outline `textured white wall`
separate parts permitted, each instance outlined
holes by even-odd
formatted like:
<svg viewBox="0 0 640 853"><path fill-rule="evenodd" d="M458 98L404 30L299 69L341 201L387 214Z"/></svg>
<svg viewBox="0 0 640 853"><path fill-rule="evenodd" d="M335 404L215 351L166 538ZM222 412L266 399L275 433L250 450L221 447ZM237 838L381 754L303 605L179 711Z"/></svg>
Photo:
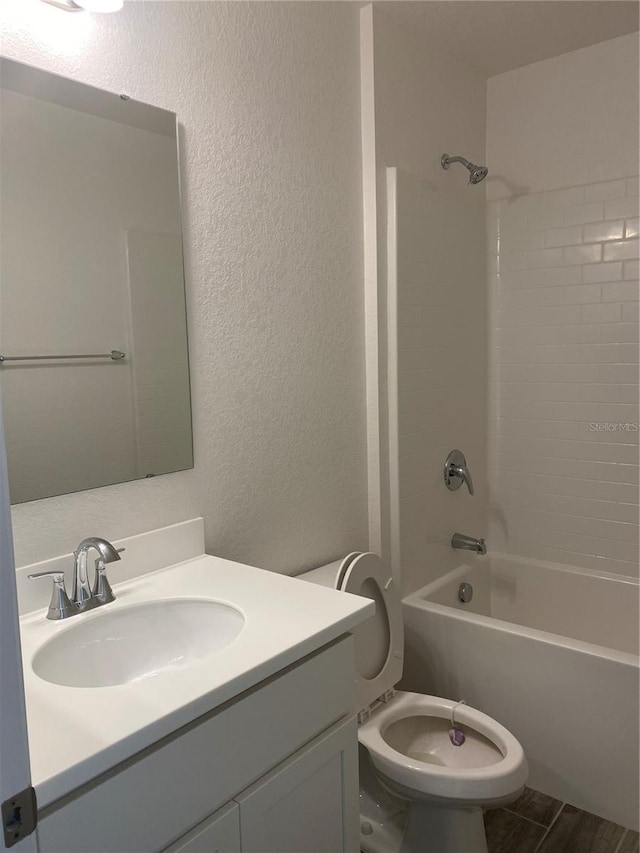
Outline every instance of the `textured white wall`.
<svg viewBox="0 0 640 853"><path fill-rule="evenodd" d="M382 467L394 478L398 467L395 458L390 461L385 429L387 373L386 257L387 225L385 166L395 166L404 172L398 218L399 244L406 235L398 260L398 286L410 284L422 307L414 312L404 302L398 324L398 350L417 347L410 369L406 357L400 363L400 387L405 402L416 408L432 389L440 389L440 400L432 406L422 406L420 417L400 415L405 436L400 452L407 450L406 431L412 429L412 449L402 461L401 541L394 546L387 523L385 557L393 553L396 572L399 564L404 592L409 592L449 569L452 559L460 561L448 543L455 530L480 537L486 534L486 380L484 250L471 229L466 240L457 228L437 230L436 246L428 241L432 203L441 189L443 221L455 207L469 201L464 228L476 227L481 235L484 224L484 188L467 186L466 169L441 170L441 153L460 154L484 163L486 86L484 76L438 49L424 34L374 7L373 22L375 97L375 142L377 162L377 207L380 332L382 435ZM474 401L449 403L452 376L447 357L433 359L435 339L448 346L448 335L442 332L442 322L452 326L456 318L445 321L440 310L446 303L454 313L465 304L483 318L473 339L457 334L453 348L474 378L470 384L466 378L458 388L461 394L473 385ZM457 441L469 456L477 489L474 499L460 492L451 495L435 472L439 456L443 466L446 455L442 448L454 449ZM442 265L460 254L462 246L467 258L451 279ZM395 500L387 496L382 508L392 518ZM403 324L420 313L420 330ZM446 428L440 412L447 407ZM392 494L395 484L386 483Z"/></svg>
<svg viewBox="0 0 640 853"><path fill-rule="evenodd" d="M13 514L18 564L67 551L88 533L117 538L201 514L205 517L207 549L214 553L285 572L367 546L361 197L358 41L358 11L352 4L268 3L128 2L116 16L67 15L43 4L10 0L2 5L3 51L7 56L175 111L181 121L187 292L193 384L195 471L19 506Z"/></svg>
<svg viewBox="0 0 640 853"><path fill-rule="evenodd" d="M495 176L505 176L509 182L489 184L490 195L511 190L512 196L489 203L490 319L491 333L490 434L491 540L502 551L593 569L638 576L638 195L638 159L638 44L636 35L622 37L490 79L487 136L488 162Z"/></svg>

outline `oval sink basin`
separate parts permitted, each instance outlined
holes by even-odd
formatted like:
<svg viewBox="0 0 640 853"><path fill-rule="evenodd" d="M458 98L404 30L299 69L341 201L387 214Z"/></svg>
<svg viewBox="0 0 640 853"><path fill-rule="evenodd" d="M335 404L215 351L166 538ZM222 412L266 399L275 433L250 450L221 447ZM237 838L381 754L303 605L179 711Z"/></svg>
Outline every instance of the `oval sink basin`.
<svg viewBox="0 0 640 853"><path fill-rule="evenodd" d="M90 616L65 630L43 646L34 657L32 666L36 675L51 683L72 687L102 687L127 684L187 667L221 650L238 636L244 625L244 617L240 611L228 605L199 599L175 599L150 602Z"/></svg>

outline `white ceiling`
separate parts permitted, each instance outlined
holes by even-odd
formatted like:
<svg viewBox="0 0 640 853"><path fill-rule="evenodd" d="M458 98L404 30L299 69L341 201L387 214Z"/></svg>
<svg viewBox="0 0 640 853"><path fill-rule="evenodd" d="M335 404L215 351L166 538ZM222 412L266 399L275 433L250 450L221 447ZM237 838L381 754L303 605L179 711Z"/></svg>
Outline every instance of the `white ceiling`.
<svg viewBox="0 0 640 853"><path fill-rule="evenodd" d="M396 19L424 32L425 45L436 44L483 72L487 77L638 30L638 15L640 4L633 0L507 0L383 0L373 5Z"/></svg>

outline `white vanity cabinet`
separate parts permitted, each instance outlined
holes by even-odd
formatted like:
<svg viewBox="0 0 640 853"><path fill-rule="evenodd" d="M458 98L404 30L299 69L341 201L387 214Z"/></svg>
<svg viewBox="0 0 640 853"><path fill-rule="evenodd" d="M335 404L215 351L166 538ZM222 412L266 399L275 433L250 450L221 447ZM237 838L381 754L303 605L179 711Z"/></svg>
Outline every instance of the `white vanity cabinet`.
<svg viewBox="0 0 640 853"><path fill-rule="evenodd" d="M164 853L241 853L239 814L239 808L237 803L233 802L215 813L164 851Z"/></svg>
<svg viewBox="0 0 640 853"><path fill-rule="evenodd" d="M97 779L43 810L37 828L40 853L269 853L355 853L359 848L357 759L357 730L354 715L354 660L352 635L344 635L118 766Z"/></svg>
<svg viewBox="0 0 640 853"><path fill-rule="evenodd" d="M357 727L355 718L351 717L335 726L300 750L174 844L163 853L350 853L358 850L359 832L358 828Z"/></svg>
<svg viewBox="0 0 640 853"><path fill-rule="evenodd" d="M359 797L358 784L357 723L353 717L316 739L236 798L238 804L243 853L348 853L359 850Z"/></svg>

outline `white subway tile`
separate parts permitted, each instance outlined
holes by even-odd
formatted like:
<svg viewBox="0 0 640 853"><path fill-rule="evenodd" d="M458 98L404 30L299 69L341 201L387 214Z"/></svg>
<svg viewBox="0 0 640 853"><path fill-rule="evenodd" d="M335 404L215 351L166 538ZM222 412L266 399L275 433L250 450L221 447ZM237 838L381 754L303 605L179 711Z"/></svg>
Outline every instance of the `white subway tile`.
<svg viewBox="0 0 640 853"><path fill-rule="evenodd" d="M583 274L580 266L573 267L560 267L531 270L517 270L501 273L500 280L500 285L502 289L562 286L580 284ZM622 268L620 268L620 278L622 275Z"/></svg>
<svg viewBox="0 0 640 853"><path fill-rule="evenodd" d="M500 412L502 416L507 417L525 419L538 418L546 420L594 421L599 420L599 404L595 403L559 402L553 402L522 400L502 400L500 406Z"/></svg>
<svg viewBox="0 0 640 853"><path fill-rule="evenodd" d="M544 233L544 243L546 247L559 247L575 245L582 243L582 227L578 225L569 227L550 229ZM536 235L540 232L531 232Z"/></svg>
<svg viewBox="0 0 640 853"><path fill-rule="evenodd" d="M564 305L560 306L527 308L509 308L497 312L497 327L501 329L513 327L541 327L576 324L580 322L581 305Z"/></svg>
<svg viewBox="0 0 640 853"><path fill-rule="evenodd" d="M627 219L625 225L625 237L628 238L634 237L638 237L640 233L639 226L640 221L638 217L634 217L636 218Z"/></svg>
<svg viewBox="0 0 640 853"><path fill-rule="evenodd" d="M562 296L564 304L571 304L594 303L601 301L601 296L602 286L599 284L583 284L581 285L564 287L559 289Z"/></svg>
<svg viewBox="0 0 640 853"><path fill-rule="evenodd" d="M601 364L595 366L599 380L609 382L616 382L622 384L637 384L639 376L639 366L632 364Z"/></svg>
<svg viewBox="0 0 640 853"><path fill-rule="evenodd" d="M541 494L534 492L528 492L514 488L507 490L509 502L515 506L572 515L579 515L587 518L608 519L622 522L637 523L638 509L636 505L623 503L616 501L597 500L570 495L563 495ZM575 442L576 446L584 443Z"/></svg>
<svg viewBox="0 0 640 853"><path fill-rule="evenodd" d="M548 421L535 418L529 421L503 417L498 417L495 426L495 436L515 436L533 439L542 438L568 440L575 440L578 434L579 425L573 422L565 421Z"/></svg>
<svg viewBox="0 0 640 853"><path fill-rule="evenodd" d="M604 246L604 261L634 260L638 258L638 240L627 240L625 241L609 243Z"/></svg>
<svg viewBox="0 0 640 853"><path fill-rule="evenodd" d="M607 241L610 240L619 240L623 238L624 234L624 220L612 221L598 223L588 224L584 226L584 243Z"/></svg>
<svg viewBox="0 0 640 853"><path fill-rule="evenodd" d="M515 508L511 519L517 524L526 523L527 518L531 525L541 530L559 532L615 540L628 543L636 543L638 536L638 528L637 523L627 523L614 520L580 516L569 513L551 513L547 511L530 509L522 510Z"/></svg>
<svg viewBox="0 0 640 853"><path fill-rule="evenodd" d="M619 354L618 361L621 363L625 363L637 365L639 352L637 344L628 343L630 344L619 344Z"/></svg>
<svg viewBox="0 0 640 853"><path fill-rule="evenodd" d="M499 265L500 272L509 272L509 271L525 269L527 266L527 253L523 252L514 252L510 253L500 254Z"/></svg>
<svg viewBox="0 0 640 853"><path fill-rule="evenodd" d="M545 530L543 540L546 546L559 549L567 553L572 552L573 555L582 554L586 557L597 556L617 560L624 560L632 563L638 560L638 546L636 542L620 542L613 539L600 539L594 536L585 536L581 534L563 532L551 530ZM510 533L510 538L517 538L535 545L541 541L541 531L535 527L529 527L524 522L520 528L516 523Z"/></svg>
<svg viewBox="0 0 640 853"><path fill-rule="evenodd" d="M497 329L495 338L497 346L506 347L516 347L520 346L533 347L549 347L554 345L597 344L600 340L600 324L587 325L582 323L578 324L574 321L573 325L548 325L514 326ZM576 317L575 313L571 316Z"/></svg>
<svg viewBox="0 0 640 853"><path fill-rule="evenodd" d="M600 302L602 285L598 284L558 287L534 288L501 291L498 295L496 306L500 309L511 307L524 307L565 305Z"/></svg>
<svg viewBox="0 0 640 853"><path fill-rule="evenodd" d="M604 206L602 202L592 202L569 207L564 210L564 225L572 225L583 224L602 220L604 215Z"/></svg>
<svg viewBox="0 0 640 853"><path fill-rule="evenodd" d="M530 251L526 253L526 267L532 269L557 267L563 263L563 250L560 248L553 248L551 249L545 249L534 251Z"/></svg>
<svg viewBox="0 0 640 853"><path fill-rule="evenodd" d="M630 362L632 359L623 358L624 354L622 348L626 345L616 344L597 344L599 345L580 346L580 354L579 361L586 363L593 363L602 364L609 363Z"/></svg>
<svg viewBox="0 0 640 853"><path fill-rule="evenodd" d="M528 230L532 231L543 230L565 226L567 223L566 211L570 208L561 208L546 210L533 210L528 213L526 221ZM568 224L578 224L575 221Z"/></svg>
<svg viewBox="0 0 640 853"><path fill-rule="evenodd" d="M627 302L639 299L640 293L640 287L637 281L627 281L623 282L613 282L602 284L602 302Z"/></svg>
<svg viewBox="0 0 640 853"><path fill-rule="evenodd" d="M637 420L638 372L638 262L629 245L638 232L635 181L618 180L555 192L525 195L500 207L506 238L499 247L501 254L526 252L527 268L510 268L489 282L494 331L490 337L490 453L494 496L505 513L509 535L505 547L535 548L555 558L588 568L607 562L625 567L637 560L637 516L638 434L593 431L589 424L602 422L623 423ZM514 475L519 485L514 495Z"/></svg>
<svg viewBox="0 0 640 853"><path fill-rule="evenodd" d="M639 387L637 381L636 383L621 385L619 387L619 396L620 402L638 404L639 398Z"/></svg>
<svg viewBox="0 0 640 853"><path fill-rule="evenodd" d="M605 202L605 219L621 219L632 218L638 216L639 203L637 197L628 197L623 199L613 199Z"/></svg>
<svg viewBox="0 0 640 853"><path fill-rule="evenodd" d="M603 303L601 304L590 304L580 306L581 316L581 322L588 324L617 323L621 322L622 316L622 305L619 303Z"/></svg>
<svg viewBox="0 0 640 853"><path fill-rule="evenodd" d="M606 417L605 422L582 422L578 424L577 439L586 443L591 442L591 443L600 444L604 442L608 444L625 444L636 443L638 440L638 433L632 431L631 425L624 422L620 425L624 418L621 418L612 422L610 417ZM611 408L609 407L606 414L611 415ZM625 404L625 409L629 407ZM626 498L621 499L626 502Z"/></svg>
<svg viewBox="0 0 640 853"><path fill-rule="evenodd" d="M502 457L499 467L502 471L506 470L530 474L565 477L576 479L598 480L615 483L637 484L639 477L638 465L570 458L502 453L497 455ZM618 418L614 414L619 409L627 409L631 406L615 406L609 408L613 414L612 421L617 423ZM581 411L587 407L580 406ZM565 404L566 408L571 405Z"/></svg>
<svg viewBox="0 0 640 853"><path fill-rule="evenodd" d="M621 362L621 344L575 343L568 342L543 345L531 345L523 346L519 349L509 348L508 356L515 361L536 364L545 363L550 364L560 362L567 363L600 364ZM596 331L599 341L599 327L593 327ZM572 330L578 331L581 327L576 327ZM630 358L624 360L630 362Z"/></svg>
<svg viewBox="0 0 640 853"><path fill-rule="evenodd" d="M635 321L618 323L604 324L601 329L601 341L604 343L610 342L617 343L629 343L638 342L638 324L636 315Z"/></svg>
<svg viewBox="0 0 640 853"><path fill-rule="evenodd" d="M500 237L500 252L510 253L511 252L519 252L544 248L545 242L545 232L539 231L528 231L520 230L516 232L511 232Z"/></svg>
<svg viewBox="0 0 640 853"><path fill-rule="evenodd" d="M603 439L587 441L575 439L543 438L513 434L492 437L489 443L491 453L509 453L521 456L536 456L553 458L584 459L595 461L637 465L639 460L639 447L637 443L615 442L607 442L605 433Z"/></svg>
<svg viewBox="0 0 640 853"><path fill-rule="evenodd" d="M623 270L621 263L598 263L600 264L585 265L582 270L582 275L584 283L606 282L622 280Z"/></svg>
<svg viewBox="0 0 640 853"><path fill-rule="evenodd" d="M525 382L499 382L496 389L497 396L501 400L530 400L544 402L581 402L612 403L619 402L619 385L604 383L585 383L555 382L551 381L539 383Z"/></svg>
<svg viewBox="0 0 640 853"><path fill-rule="evenodd" d="M626 180L619 180L587 185L585 188L585 201L591 201L604 200L612 198L624 197L626 193Z"/></svg>
<svg viewBox="0 0 640 853"><path fill-rule="evenodd" d="M585 188L581 186L563 189L547 191L539 194L535 194L532 196L543 208L550 209L582 203L585 199ZM624 193L624 181L623 183L623 195Z"/></svg>
<svg viewBox="0 0 640 853"><path fill-rule="evenodd" d="M588 264L600 262L602 257L602 246L599 244L591 244L587 245L569 247L562 250L563 254L563 260L564 264L572 265L577 264Z"/></svg>
<svg viewBox="0 0 640 853"><path fill-rule="evenodd" d="M518 481L522 488L533 493L540 493L573 496L596 500L619 501L623 503L637 503L637 487L633 484L624 484L613 482L563 477L553 477L548 475L526 474L520 474ZM503 487L513 485L513 474L509 472L495 478L496 485Z"/></svg>

